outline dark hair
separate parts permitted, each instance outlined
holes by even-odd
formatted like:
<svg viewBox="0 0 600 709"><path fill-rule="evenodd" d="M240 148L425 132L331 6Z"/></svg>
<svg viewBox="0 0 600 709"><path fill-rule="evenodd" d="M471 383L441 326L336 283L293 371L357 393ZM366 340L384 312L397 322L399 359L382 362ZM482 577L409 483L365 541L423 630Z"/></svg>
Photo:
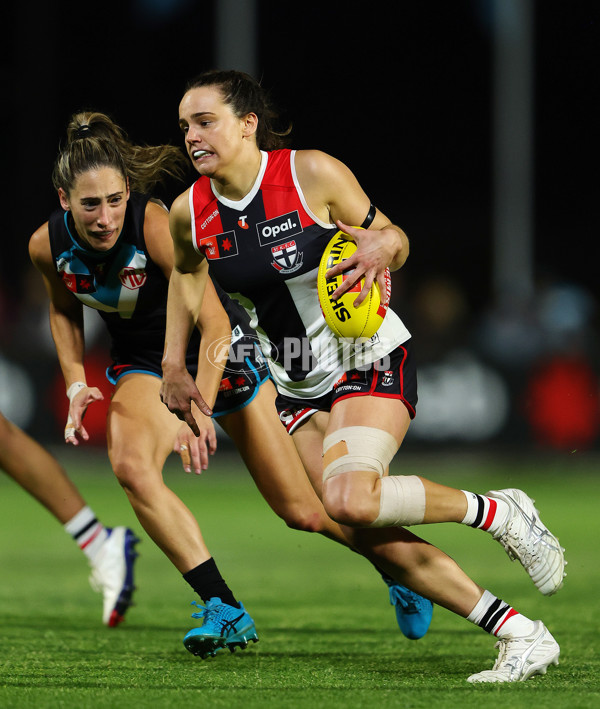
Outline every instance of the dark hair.
<svg viewBox="0 0 600 709"><path fill-rule="evenodd" d="M52 177L54 187L64 189L68 195L78 176L92 169L103 167L111 167L120 172L124 179L129 178L130 189L142 192L148 192L167 175L181 180L186 174L187 161L180 149L170 145L148 146L134 145L128 138L124 130L104 113L87 111L74 114L68 124L66 145L60 152L55 162Z"/></svg>
<svg viewBox="0 0 600 709"><path fill-rule="evenodd" d="M254 78L243 72L232 70L210 70L202 73L188 82L185 89L186 93L193 89L208 86L214 86L218 88L224 101L239 119L249 113L255 113L258 118L256 137L258 148L267 151L283 147L291 131L291 125L283 131L277 131L274 126L279 117L272 105L266 92Z"/></svg>

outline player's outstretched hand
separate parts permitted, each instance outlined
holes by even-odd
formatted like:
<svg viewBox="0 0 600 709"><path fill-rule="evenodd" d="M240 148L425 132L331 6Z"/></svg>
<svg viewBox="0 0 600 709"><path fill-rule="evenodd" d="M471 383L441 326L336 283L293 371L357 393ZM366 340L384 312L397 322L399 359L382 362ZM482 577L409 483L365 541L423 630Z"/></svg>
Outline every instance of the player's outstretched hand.
<svg viewBox="0 0 600 709"><path fill-rule="evenodd" d="M168 409L189 426L197 438L202 434L190 408L193 401L204 415L211 416L212 412L202 397L193 379L187 370L171 370L165 371L163 368L163 377L160 392L161 401L166 405Z"/></svg>
<svg viewBox="0 0 600 709"><path fill-rule="evenodd" d="M329 269L324 276L328 278L353 270L344 280L342 284L335 290L331 297L336 300L355 285L359 281L364 278L363 286L353 305L357 308L367 296L375 280L378 282L381 294L386 292L385 270L392 262L401 247L401 242L398 232L394 229L361 229L346 225L337 219L336 224L340 230L349 235L357 245L357 249L353 255Z"/></svg>
<svg viewBox="0 0 600 709"><path fill-rule="evenodd" d="M208 468L209 456L215 454L217 447L217 441L215 429L212 419L202 415L195 418L201 434L197 437L191 435L190 428L186 425L181 426L176 436L172 450L180 455L184 471L189 474L193 469L194 473L198 475Z"/></svg>
<svg viewBox="0 0 600 709"><path fill-rule="evenodd" d="M79 437L85 441L89 441L89 435L83 424L83 419L89 405L97 401L101 401L105 398L99 389L95 387L89 387L81 385L82 387L78 393L74 395L70 402L67 422L64 434L65 442L75 446L79 445Z"/></svg>

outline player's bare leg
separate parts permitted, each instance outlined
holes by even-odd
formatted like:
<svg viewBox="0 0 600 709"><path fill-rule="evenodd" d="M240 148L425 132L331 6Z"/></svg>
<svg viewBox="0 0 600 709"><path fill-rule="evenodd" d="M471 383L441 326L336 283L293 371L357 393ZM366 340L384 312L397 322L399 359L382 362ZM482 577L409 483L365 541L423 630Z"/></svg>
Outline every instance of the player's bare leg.
<svg viewBox="0 0 600 709"><path fill-rule="evenodd" d="M322 439L318 431L310 433L302 450L309 456L306 469L296 450L296 446L279 421L274 404L276 392L270 381L262 385L256 398L242 410L220 418L223 427L235 442L260 491L270 506L290 527L319 533L347 546L352 546L355 530L338 525L327 516L315 487L320 491L321 473L311 481L307 475L312 467L321 471L322 455ZM391 602L395 609L397 621L403 633L409 638L420 638L425 634L431 621L432 607L430 602L396 583L393 578L383 573ZM302 427L302 436L306 435L307 427ZM270 432L268 437L263 434L266 429Z"/></svg>
<svg viewBox="0 0 600 709"><path fill-rule="evenodd" d="M180 572L184 573L211 557L205 544L197 521L184 503L163 481L162 468L171 451L176 433L182 423L166 409L159 398L160 378L145 374L133 373L125 376L118 382L109 409L107 431L109 456L116 476L126 493L138 519L147 533L172 562Z"/></svg>
<svg viewBox="0 0 600 709"><path fill-rule="evenodd" d="M324 485L323 496L325 507L333 518L350 525L365 526L375 521L380 511L381 485L382 476L373 471L359 469L330 477ZM400 400L364 396L346 399L336 403L329 415L325 432L326 436L338 430L356 426L372 426L391 435L399 448L403 441L409 426L410 418L406 408ZM422 523L459 522L464 518L467 508L467 501L463 492L419 477L424 489L426 505Z"/></svg>
<svg viewBox="0 0 600 709"><path fill-rule="evenodd" d="M294 443L280 422L274 404L276 392L274 387L269 380L263 384L254 400L247 407L219 419L227 433L231 436L264 498L275 512L292 528L319 533L349 547L348 535L353 536L355 530L341 527L328 517L299 457ZM390 600L395 609L397 621L403 633L414 640L421 637L426 633L431 621L432 607L430 602L400 586L390 577L384 575ZM320 467L322 442L317 440L315 448ZM264 435L265 430L269 430L269 436Z"/></svg>
<svg viewBox="0 0 600 709"><path fill-rule="evenodd" d="M514 489L491 491L483 495L451 488L417 476L389 476L387 467L403 440L409 424L408 412L400 400L366 396L342 400L333 407L325 430L323 469L323 502L330 516L343 524L362 527L408 526L440 522L459 522L488 532L503 546L510 558L519 560L540 592L549 596L562 586L565 564L562 546L541 521L533 501L522 491Z"/></svg>
<svg viewBox="0 0 600 709"><path fill-rule="evenodd" d="M320 533L345 545L349 544L343 531L326 513L308 478L291 437L287 434L277 415L274 403L276 392L271 382L267 381L261 385L255 398L246 406L240 410L217 419L236 445L260 492L273 511L285 521L288 526L295 529Z"/></svg>
<svg viewBox="0 0 600 709"><path fill-rule="evenodd" d="M535 674L544 674L548 666L558 663L560 647L541 621L532 621L470 579L455 562L437 548L423 541L397 524L355 528L353 545L393 577L429 599L465 618L500 639L500 654L492 670L486 670L469 677L470 682L505 682L522 681ZM408 421L389 410L384 418L384 410L391 407L366 406L357 398L357 405L340 409L336 418L319 413L306 422L293 437L313 481L321 474L324 478L324 497L330 493L329 485L333 481L333 503L338 504L344 516L351 513L350 503L354 494L346 482L352 474L340 468L338 459L350 467L363 456L368 466L378 468L378 472L356 469L365 475L353 477L362 485L362 495L375 495L378 487L373 476L385 481L389 472L380 459L375 466L369 452L356 443L366 440L353 427L367 427L366 421L391 422L385 436L372 432L374 442L384 441L382 460L391 460L408 427ZM497 501L505 502L510 511L509 521L502 524L497 538L515 554L522 552L528 557L530 544L541 541L544 548L555 545L555 540L541 523L528 497L516 489L488 493L488 498L450 489L450 501L444 502L445 488L416 477L417 483L407 485L408 497L399 506L407 516L417 517L419 523L430 521L467 521L475 506L479 514L483 510L490 519ZM546 562L544 574L537 578L536 562L527 567L527 561L521 561L540 590L553 592L561 581L562 567L552 568ZM337 428L346 433L324 444L325 455L321 465L314 451L317 438ZM359 501L358 522L377 522L376 507L370 499L365 505ZM562 555L554 547L548 558L561 561ZM420 509L416 513L410 510L410 501L416 501ZM338 450L328 457L326 452L339 443ZM475 499L463 504L461 494L466 501L471 494ZM384 506L379 504L379 517ZM364 419L366 408L370 417Z"/></svg>
<svg viewBox="0 0 600 709"><path fill-rule="evenodd" d="M117 478L123 487L140 522L148 534L182 574L184 579L206 604L193 603L200 609L191 616L202 619L201 625L190 630L184 637L184 645L192 653L202 657L211 656L223 648L245 647L249 640L258 640L253 621L224 580L203 539L200 528L194 516L180 498L165 485L162 474L164 462L173 449L173 442L182 423L162 405L159 394L161 379L147 374L131 373L119 380L109 409L108 426L109 455ZM229 622L227 636L221 634L223 618Z"/></svg>
<svg viewBox="0 0 600 709"><path fill-rule="evenodd" d="M506 682L521 681L534 674L545 673L549 665L558 663L560 648L541 621L532 621L470 579L450 557L402 527L354 528L353 545L394 578L425 597L470 621L500 639L500 655L492 670L485 670L469 677L469 682ZM327 414L315 415L293 435L305 465L310 468L310 475L316 482L323 473L323 464L314 453L315 443L327 426Z"/></svg>
<svg viewBox="0 0 600 709"><path fill-rule="evenodd" d="M466 576L454 561L440 550L401 527L378 529L344 528L351 544L374 563L399 582L427 598L466 617L484 590ZM319 447L328 424L329 414L318 411L292 435L305 467L317 491L322 487L323 462ZM446 585L437 583L438 578L444 578Z"/></svg>
<svg viewBox="0 0 600 709"><path fill-rule="evenodd" d="M86 506L85 501L56 459L30 436L0 414L0 467L22 487L45 507L64 525Z"/></svg>
<svg viewBox="0 0 600 709"><path fill-rule="evenodd" d="M134 587L133 571L136 555L134 546L138 541L133 532L125 527L106 528L98 519L56 459L31 437L0 414L0 467L33 497L37 500L60 522L88 559L92 569L90 580L92 587L103 594L103 624L114 627L123 621L127 609L131 606Z"/></svg>

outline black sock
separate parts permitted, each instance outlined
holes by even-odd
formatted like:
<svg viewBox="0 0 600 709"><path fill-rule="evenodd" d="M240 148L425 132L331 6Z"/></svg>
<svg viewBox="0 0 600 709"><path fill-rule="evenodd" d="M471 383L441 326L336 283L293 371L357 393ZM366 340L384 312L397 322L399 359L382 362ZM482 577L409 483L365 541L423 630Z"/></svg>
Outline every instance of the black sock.
<svg viewBox="0 0 600 709"><path fill-rule="evenodd" d="M183 574L183 578L187 581L196 593L206 602L211 598L218 597L224 603L239 608L239 604L231 591L222 577L212 556L210 559L187 572Z"/></svg>

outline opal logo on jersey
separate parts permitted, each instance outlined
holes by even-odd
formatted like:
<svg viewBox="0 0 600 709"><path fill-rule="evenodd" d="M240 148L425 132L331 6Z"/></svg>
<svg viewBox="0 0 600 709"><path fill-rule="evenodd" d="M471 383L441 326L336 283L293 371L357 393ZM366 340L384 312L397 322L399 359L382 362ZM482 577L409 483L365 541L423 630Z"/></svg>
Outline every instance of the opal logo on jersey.
<svg viewBox="0 0 600 709"><path fill-rule="evenodd" d="M299 215L297 209L295 211L285 214L273 219L258 223L256 227L258 232L259 242L261 246L272 244L274 242L284 240L303 232Z"/></svg>
<svg viewBox="0 0 600 709"><path fill-rule="evenodd" d="M135 290L141 288L145 283L147 279L147 274L145 268L133 268L128 266L129 267L122 268L118 275L121 283L126 289Z"/></svg>

